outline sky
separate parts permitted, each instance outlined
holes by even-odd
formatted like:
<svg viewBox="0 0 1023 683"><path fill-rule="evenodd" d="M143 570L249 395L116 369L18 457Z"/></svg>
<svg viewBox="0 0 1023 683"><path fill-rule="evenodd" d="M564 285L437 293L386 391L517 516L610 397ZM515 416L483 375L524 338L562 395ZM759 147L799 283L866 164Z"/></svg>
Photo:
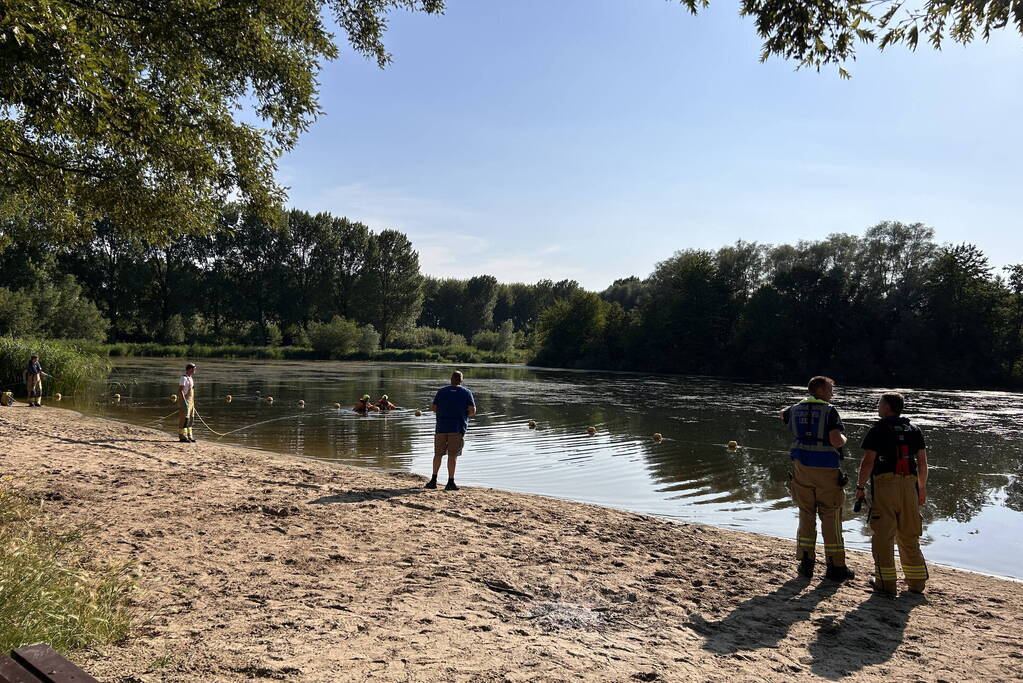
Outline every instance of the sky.
<svg viewBox="0 0 1023 683"><path fill-rule="evenodd" d="M279 181L289 187L290 206L360 220L373 228L405 231L419 253L423 273L443 278L493 274L502 282L574 279L589 289L602 290L617 278L649 275L656 263L686 248L715 249L741 240L771 244L820 239L837 232L857 234L884 220L924 223L935 229L938 243L976 243L996 268L1023 260L1020 180L1023 176L1023 137L1018 134L1023 101L1023 37L1011 30L964 47L948 41L943 50L861 47L849 81L840 79L835 67L804 71L776 57L762 64L754 24L737 15L737 3L719 1L695 17L669 0L449 0L443 17L395 12L385 39L394 61L382 70L344 45L341 59L326 65L320 75L322 115L279 165Z"/></svg>

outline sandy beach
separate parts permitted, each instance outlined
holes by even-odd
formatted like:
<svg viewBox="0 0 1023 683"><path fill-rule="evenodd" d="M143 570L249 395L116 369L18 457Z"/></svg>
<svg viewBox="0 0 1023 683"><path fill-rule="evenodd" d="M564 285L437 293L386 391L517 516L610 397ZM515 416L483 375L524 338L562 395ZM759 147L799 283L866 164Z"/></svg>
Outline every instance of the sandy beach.
<svg viewBox="0 0 1023 683"><path fill-rule="evenodd" d="M139 578L138 625L130 639L98 650L74 653L71 657L103 682L287 680L306 681L561 681L742 681L824 679L952 681L1023 679L1023 584L934 566L926 596L903 593L894 600L871 593L866 580L871 568L870 555L851 553L850 564L859 576L849 584L796 578L792 544L784 540L658 519L594 506L486 489L424 491L422 476L382 473L208 442L182 444L170 433L86 417L53 407L31 410L22 405L0 409L1 471L44 496L46 514L73 524L92 523L96 552L134 561Z"/></svg>

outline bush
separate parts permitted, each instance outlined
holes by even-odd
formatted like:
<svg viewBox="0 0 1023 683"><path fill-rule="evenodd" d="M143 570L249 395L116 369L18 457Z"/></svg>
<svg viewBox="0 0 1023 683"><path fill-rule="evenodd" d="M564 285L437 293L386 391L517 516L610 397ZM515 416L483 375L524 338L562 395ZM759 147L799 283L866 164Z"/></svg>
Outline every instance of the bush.
<svg viewBox="0 0 1023 683"><path fill-rule="evenodd" d="M186 338L184 325L181 314L175 314L170 317L165 324L161 336L163 342L169 344L182 344Z"/></svg>
<svg viewBox="0 0 1023 683"><path fill-rule="evenodd" d="M359 330L355 323L339 316L334 316L329 323L322 323L316 322L310 323L308 333L310 344L314 350L326 357L339 357L347 355L353 351L359 338Z"/></svg>
<svg viewBox="0 0 1023 683"><path fill-rule="evenodd" d="M358 347L359 352L368 355L372 354L379 349L380 339L380 334L374 328L372 324L367 324L362 330L359 338Z"/></svg>
<svg viewBox="0 0 1023 683"><path fill-rule="evenodd" d="M498 339L498 333L493 331L482 330L473 335L472 341L473 345L479 349L489 351L495 350Z"/></svg>
<svg viewBox="0 0 1023 683"><path fill-rule="evenodd" d="M111 643L126 636L131 626L130 600L134 587L125 565L103 565L92 559L92 553L82 543L82 529L61 529L48 524L38 516L39 502L11 486L9 481L0 480L0 652L6 652L26 644L45 642L61 652Z"/></svg>
<svg viewBox="0 0 1023 683"><path fill-rule="evenodd" d="M0 334L15 336L34 334L36 327L36 320L35 311L29 296L21 292L15 292L5 288L0 288Z"/></svg>
<svg viewBox="0 0 1023 683"><path fill-rule="evenodd" d="M102 341L106 339L109 323L93 302L83 296L82 290L73 276L67 275L56 284L39 285L31 290L29 294L36 311L37 327L33 333L45 338L54 339L85 339L95 341Z"/></svg>
<svg viewBox="0 0 1023 683"><path fill-rule="evenodd" d="M421 349L434 346L458 345L462 346L466 345L466 340L463 336L444 329L422 326L403 330L394 334L389 343L389 348L398 349Z"/></svg>

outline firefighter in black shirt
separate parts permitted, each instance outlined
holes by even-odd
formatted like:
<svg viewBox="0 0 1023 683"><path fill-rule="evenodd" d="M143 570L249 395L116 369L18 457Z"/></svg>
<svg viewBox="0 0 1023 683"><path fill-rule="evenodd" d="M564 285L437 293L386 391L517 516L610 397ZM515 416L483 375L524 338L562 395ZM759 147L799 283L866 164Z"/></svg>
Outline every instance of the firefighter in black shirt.
<svg viewBox="0 0 1023 683"><path fill-rule="evenodd" d="M860 466L856 498L864 499L867 480L871 482L872 494L868 521L873 532L872 551L875 566L874 589L890 594L897 593L897 578L894 555L894 543L898 544L901 564L909 591L923 593L928 574L919 543L923 528L920 508L926 500L927 462L925 442L921 431L901 415L905 401L900 393L884 393L878 404L878 413L881 419L872 426L862 441L864 456Z"/></svg>

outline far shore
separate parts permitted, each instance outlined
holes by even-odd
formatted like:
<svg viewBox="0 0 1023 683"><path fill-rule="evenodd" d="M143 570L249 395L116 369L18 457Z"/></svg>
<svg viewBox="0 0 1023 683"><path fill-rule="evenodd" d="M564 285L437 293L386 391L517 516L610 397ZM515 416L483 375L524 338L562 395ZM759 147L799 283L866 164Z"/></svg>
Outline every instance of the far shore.
<svg viewBox="0 0 1023 683"><path fill-rule="evenodd" d="M895 600L871 592L866 581L873 567L869 554L852 552L849 561L858 578L847 584L797 578L791 541L672 521L591 505L489 489L423 490L424 478L407 473L386 473L208 442L183 444L167 432L93 418L50 406L30 410L22 404L0 408L0 471L42 495L46 514L73 524L90 523L95 553L134 561L140 581L136 627L128 640L70 656L102 682L290 680L299 681L727 681L854 680L993 681L1023 679L1023 583L935 565L924 597L902 592Z"/></svg>

